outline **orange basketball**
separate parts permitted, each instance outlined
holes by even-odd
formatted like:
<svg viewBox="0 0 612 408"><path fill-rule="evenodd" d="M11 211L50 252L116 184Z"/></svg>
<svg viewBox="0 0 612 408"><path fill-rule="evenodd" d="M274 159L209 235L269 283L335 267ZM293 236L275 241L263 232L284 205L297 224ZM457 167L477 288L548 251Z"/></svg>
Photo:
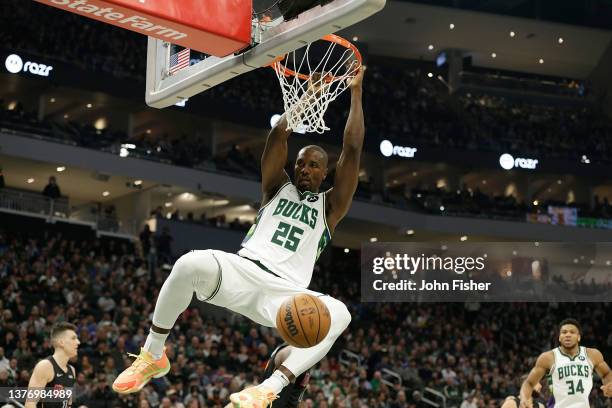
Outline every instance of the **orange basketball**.
<svg viewBox="0 0 612 408"><path fill-rule="evenodd" d="M298 294L287 299L281 306L277 314L276 322L277 328L282 338L291 345L300 348L307 348L317 345L328 334L331 321L330 313L326 305L317 297L307 294Z"/></svg>

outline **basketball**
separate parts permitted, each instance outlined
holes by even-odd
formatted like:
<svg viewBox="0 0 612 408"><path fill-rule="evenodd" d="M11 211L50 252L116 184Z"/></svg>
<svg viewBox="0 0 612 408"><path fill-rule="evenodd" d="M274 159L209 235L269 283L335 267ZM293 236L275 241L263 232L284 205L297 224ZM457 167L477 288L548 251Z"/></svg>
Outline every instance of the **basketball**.
<svg viewBox="0 0 612 408"><path fill-rule="evenodd" d="M330 312L325 304L317 297L307 294L300 294L291 297L284 301L277 314L276 322L277 328L283 340L295 347L302 348L306 348L315 346L328 334L331 322Z"/></svg>

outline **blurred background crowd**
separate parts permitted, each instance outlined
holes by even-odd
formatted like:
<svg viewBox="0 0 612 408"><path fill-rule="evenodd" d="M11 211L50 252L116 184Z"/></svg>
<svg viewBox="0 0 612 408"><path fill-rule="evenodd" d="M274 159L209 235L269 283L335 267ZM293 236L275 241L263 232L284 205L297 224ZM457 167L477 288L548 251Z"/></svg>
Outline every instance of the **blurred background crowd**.
<svg viewBox="0 0 612 408"><path fill-rule="evenodd" d="M85 238L50 230L36 234L3 230L0 234L0 280L2 288L0 330L0 386L26 386L32 369L38 360L52 354L48 333L53 323L64 320L76 323L81 343L77 360L73 362L77 371L77 406L98 407L129 407L198 408L223 406L229 394L251 383L262 381L262 374L270 354L281 341L273 329L261 327L243 318L220 316L196 301L179 319L169 339L167 352L172 364L171 372L165 377L153 381L140 393L128 396L116 395L109 387L113 380L132 361L127 353L138 353L150 328L154 302L169 269L149 253L157 247L110 238ZM352 279L359 267L359 253L349 256L334 248L329 265L317 267L312 287L330 294L346 302L353 316L352 324L325 359L311 371L312 377L305 401L305 407L397 408L424 407L422 400L431 389L445 396L447 407L498 407L504 398L518 393L521 375L525 374L541 350L556 344L558 322L568 316L579 316L584 329L583 344L599 348L609 358L612 353L612 336L608 329L611 311L609 304L498 304L494 303L400 304L360 303L358 279ZM608 406L594 387L593 396L600 406Z"/></svg>

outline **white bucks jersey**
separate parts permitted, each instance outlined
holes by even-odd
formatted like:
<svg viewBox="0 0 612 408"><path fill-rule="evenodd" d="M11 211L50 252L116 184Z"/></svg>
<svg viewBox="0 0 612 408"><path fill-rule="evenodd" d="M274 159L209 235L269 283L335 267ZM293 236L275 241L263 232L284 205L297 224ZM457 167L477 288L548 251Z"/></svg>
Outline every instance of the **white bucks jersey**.
<svg viewBox="0 0 612 408"><path fill-rule="evenodd" d="M589 397L593 384L593 365L587 355L585 347L580 347L577 355L573 358L563 353L559 347L553 350L555 363L549 372L552 380L552 388L555 401L555 408L589 408Z"/></svg>
<svg viewBox="0 0 612 408"><path fill-rule="evenodd" d="M243 248L239 251L239 255L258 261L277 275L305 288L310 284L314 265L320 254L331 239L330 233L326 221L325 202L326 198L324 193L299 192L295 185L288 182L282 186L273 198L264 206L260 209L254 225L250 229L242 243Z"/></svg>

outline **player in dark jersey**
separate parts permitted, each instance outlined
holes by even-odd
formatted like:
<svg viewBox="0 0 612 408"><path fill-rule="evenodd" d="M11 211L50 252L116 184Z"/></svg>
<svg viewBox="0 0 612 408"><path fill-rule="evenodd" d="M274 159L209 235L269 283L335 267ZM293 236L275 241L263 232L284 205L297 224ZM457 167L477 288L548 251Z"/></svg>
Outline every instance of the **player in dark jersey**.
<svg viewBox="0 0 612 408"><path fill-rule="evenodd" d="M77 355L80 342L76 333L76 326L66 322L60 322L54 326L51 332L51 342L54 349L54 354L38 362L34 369L29 382L28 388L34 395L36 390L46 389L46 395L49 395L50 390L73 389L76 379L76 375L74 367L68 364L69 360ZM40 399L29 399L26 401L25 408L67 408L71 406L72 398L54 398L60 394L53 393L53 401L49 401L49 398Z"/></svg>
<svg viewBox="0 0 612 408"><path fill-rule="evenodd" d="M273 404L274 408L298 408L299 402L301 402L309 382L310 376L309 371L306 372L297 377L295 381L284 387ZM268 361L263 377L268 378L285 360L289 354L288 343L284 343L273 351L269 360Z"/></svg>
<svg viewBox="0 0 612 408"><path fill-rule="evenodd" d="M288 386L284 387L277 399L274 400L273 404L273 408L298 408L299 404L302 400L304 394L308 385L310 377L309 370L296 378L296 382L291 382ZM286 359L289 355L289 346L287 343L283 343L273 351L267 363L263 377L266 378L270 376ZM230 403L224 407L227 408L232 408L234 404Z"/></svg>
<svg viewBox="0 0 612 408"><path fill-rule="evenodd" d="M538 383L534 388L532 392L533 406L536 408L545 408L550 405L548 403L542 394L542 384ZM517 396L508 396L505 400L501 407L502 408L519 408L520 404L520 398ZM528 377L525 374L521 379L521 384Z"/></svg>

